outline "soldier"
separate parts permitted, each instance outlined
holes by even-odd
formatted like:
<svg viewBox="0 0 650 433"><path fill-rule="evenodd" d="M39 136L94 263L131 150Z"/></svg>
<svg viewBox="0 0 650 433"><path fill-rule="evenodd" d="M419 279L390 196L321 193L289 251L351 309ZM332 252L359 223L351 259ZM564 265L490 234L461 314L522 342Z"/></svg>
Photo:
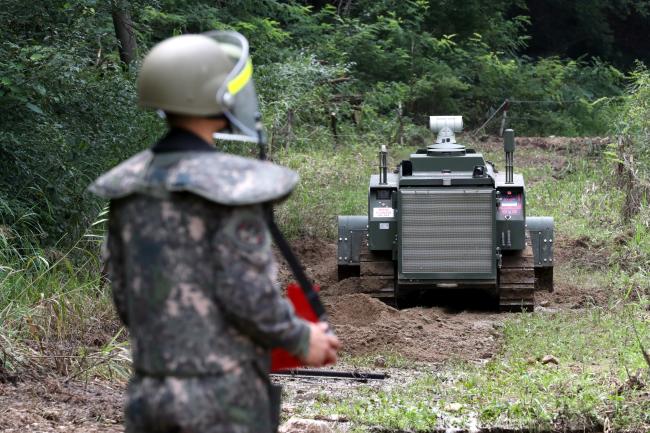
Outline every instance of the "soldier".
<svg viewBox="0 0 650 433"><path fill-rule="evenodd" d="M326 324L310 324L298 318L276 286L276 269L262 207L286 199L298 181L294 171L269 163L218 152L212 137L256 142L255 118L257 105L246 38L234 32L217 32L173 37L155 46L144 60L138 78L139 105L164 111L171 131L149 150L143 151L101 176L89 189L94 193L111 201L105 255L117 313L130 332L134 375L129 385L126 409L126 433L191 433L267 433L275 429L269 395L269 350L279 346L300 357L307 365L318 366L335 361L339 340L326 332Z"/></svg>

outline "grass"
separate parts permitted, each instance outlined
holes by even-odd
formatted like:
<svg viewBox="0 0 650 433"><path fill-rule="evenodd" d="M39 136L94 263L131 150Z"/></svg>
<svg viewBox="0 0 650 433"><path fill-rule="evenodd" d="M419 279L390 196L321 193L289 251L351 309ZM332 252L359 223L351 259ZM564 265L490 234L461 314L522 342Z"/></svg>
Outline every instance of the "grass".
<svg viewBox="0 0 650 433"><path fill-rule="evenodd" d="M56 249L43 250L35 247L29 241L21 240L20 247L10 241L17 235L9 230L0 231L0 315L0 374L17 371L29 375L55 374L67 378L86 378L94 376L126 378L129 373L129 358L123 331L117 323L107 287L100 274L99 246L101 239L103 216L100 212L98 223L89 229L83 237L62 253Z"/></svg>
<svg viewBox="0 0 650 433"><path fill-rule="evenodd" d="M570 148L562 151L529 147L517 148L515 155L515 172L523 173L527 189L526 203L528 215L551 216L555 219L556 231L568 238L585 237L596 242L610 240L622 224L620 213L624 195L612 183L611 173L613 166L608 162L604 161L601 157L590 154L587 149L580 148L578 144L574 144L575 149ZM497 163L497 168L504 168L502 151L490 149L485 154L486 158Z"/></svg>
<svg viewBox="0 0 650 433"><path fill-rule="evenodd" d="M506 426L540 430L585 429L627 431L650 430L649 375L634 329L647 350L650 346L648 299L650 295L650 213L646 205L631 224L624 224L620 217L622 193L614 184L608 163L579 150L557 154L536 147L517 150L517 171L523 171L528 184L528 215L550 215L556 218L556 233L563 242L565 262L559 264L556 276L576 286L610 290L606 303L595 299L582 309L517 316L505 322L502 351L486 364L451 363L435 370L415 364L394 352L359 358L344 357L344 363L355 368L376 367L377 357L382 356L386 367L414 373L410 379L389 389L363 388L344 398L321 397L306 413L339 414L353 420L353 431L366 431L375 424L390 429L430 430L439 427ZM31 247L35 243L19 239L9 227L0 228L0 371L33 371L76 379L97 376L125 379L129 372L128 350L120 327L113 312L108 290L99 276L98 246L103 230L102 216L80 241L64 251ZM289 236L334 238L338 214L365 214L368 177L377 170L378 138L368 134L334 150L329 143L318 142L274 153L275 160L298 171L302 181L292 197L278 209L278 219ZM501 151L478 143L475 147L502 167ZM391 166L411 152L412 146L390 149ZM556 357L560 364L544 364L539 361L548 354Z"/></svg>
<svg viewBox="0 0 650 433"><path fill-rule="evenodd" d="M278 218L288 236L313 236L332 239L336 236L336 219L338 215L367 215L367 205L368 183L371 175L378 171L378 146L373 147L362 144L354 144L335 151L329 148L294 150L277 154L276 161L297 171L301 180L299 185L289 200L278 209ZM397 148L390 154L389 167L395 167L398 160L397 156L408 153L407 149Z"/></svg>
<svg viewBox="0 0 650 433"><path fill-rule="evenodd" d="M451 363L435 372L421 372L411 382L379 391L372 387L362 388L351 397L319 402L313 412L345 416L360 429L379 425L387 429L421 431L449 428L497 427L544 431L582 430L591 431L644 431L650 428L650 395L643 385L650 382L649 371L638 341L644 341L647 349L650 344L649 315L646 302L609 310L601 308L557 313L520 315L505 322L503 347L500 354L484 365ZM541 362L548 354L558 360L558 364Z"/></svg>
<svg viewBox="0 0 650 433"><path fill-rule="evenodd" d="M354 215L366 213L367 193L367 185L372 169L372 151L347 147L337 152L322 149L310 151L286 152L276 156L279 162L295 170L300 174L301 182L290 199L278 211L278 219L289 236L311 236L331 238L335 236L337 215Z"/></svg>

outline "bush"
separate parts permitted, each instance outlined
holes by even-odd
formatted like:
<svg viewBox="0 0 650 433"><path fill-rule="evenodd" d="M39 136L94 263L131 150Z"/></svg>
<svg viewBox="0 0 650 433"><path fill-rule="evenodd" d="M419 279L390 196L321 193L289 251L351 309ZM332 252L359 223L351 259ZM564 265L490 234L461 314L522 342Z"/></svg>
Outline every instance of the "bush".
<svg viewBox="0 0 650 433"><path fill-rule="evenodd" d="M610 145L610 151L606 154L614 164L614 185L620 189L625 197L621 208L622 218L627 227L625 247L622 252L621 262L628 268L637 269L644 275L650 264L650 168L650 123L650 73L645 66L639 65L631 75L627 93L612 128L612 134L617 137L615 142Z"/></svg>
<svg viewBox="0 0 650 433"><path fill-rule="evenodd" d="M522 6L519 0L500 0L489 5L476 1L433 7L422 1L390 2L361 0L344 7L303 1L252 0L221 1L131 0L131 9L141 56L149 46L173 34L230 28L239 30L250 38L264 118L274 148L342 147L362 135L367 143L421 142L420 129L430 114L463 114L470 129L479 125L508 97L522 102L512 105L510 125L520 134L583 134L604 132L612 104L601 104L599 98L620 94L621 73L604 63L549 58L534 60L517 55L526 43L526 17L506 15ZM0 108L4 114L0 122L0 224L51 245L65 234L74 241L97 213L98 202L83 195L84 188L101 172L153 142L163 130L157 116L136 109L134 82L137 60L130 68L120 62L111 15L111 2L77 0L41 2L30 8L12 0L0 12L5 25L0 32Z"/></svg>
<svg viewBox="0 0 650 433"><path fill-rule="evenodd" d="M38 42L32 39L0 43L0 109L3 113L0 126L0 225L10 226L24 235L31 234L50 244L66 235L75 240L96 214L97 202L82 194L86 187L97 175L131 154L147 146L160 130L155 116L138 110L135 103L134 74L123 70L116 58L90 59L86 44L63 38Z"/></svg>

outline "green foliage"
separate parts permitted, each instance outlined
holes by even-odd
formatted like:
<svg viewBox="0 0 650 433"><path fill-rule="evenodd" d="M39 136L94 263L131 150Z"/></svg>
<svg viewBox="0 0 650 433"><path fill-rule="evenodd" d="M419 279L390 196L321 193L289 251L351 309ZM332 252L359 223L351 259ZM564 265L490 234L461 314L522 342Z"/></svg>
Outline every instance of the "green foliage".
<svg viewBox="0 0 650 433"><path fill-rule="evenodd" d="M344 76L348 72L346 66L321 64L313 55L300 54L294 58L283 62L264 64L257 68L257 74L256 85L259 90L260 101L263 108L263 113L272 145L289 145L288 141L296 138L293 128L303 125L313 125L321 123L328 116L329 100L332 88L328 83Z"/></svg>
<svg viewBox="0 0 650 433"><path fill-rule="evenodd" d="M575 135L601 133L607 130L613 107L597 99L605 95L617 95L623 79L623 73L599 61L586 62L560 59L552 57L533 62L525 59L503 59L492 53L483 55L476 55L478 62L473 71L468 71L475 84L466 94L464 98L467 105L473 100L477 105L476 114L480 116L481 112L489 112L497 94L507 95L512 100L510 112L510 125L520 133L540 135Z"/></svg>
<svg viewBox="0 0 650 433"><path fill-rule="evenodd" d="M648 166L650 158L650 71L642 64L638 64L636 69L630 74L629 83L626 96L613 126L613 131L616 135L629 137L633 144L630 150L638 163L633 169L638 170L637 176L646 182L650 181L650 170Z"/></svg>
<svg viewBox="0 0 650 433"><path fill-rule="evenodd" d="M92 2L51 3L46 6L23 9L14 18L19 29L28 18L37 23L53 19L59 27L55 33L40 31L38 25L33 27L31 33L9 34L15 27L5 28L0 50L0 106L3 113L0 126L0 225L9 226L23 234L30 233L51 244L66 234L75 240L88 224L88 212L97 208L97 203L82 196L86 186L100 173L136 151L146 146L158 132L154 132L157 122L154 117L136 109L133 74L123 71L116 54L103 47L115 47L115 42L104 44L107 32L112 30L110 16L89 6Z"/></svg>
<svg viewBox="0 0 650 433"><path fill-rule="evenodd" d="M419 142L423 136L413 125L424 125L428 114L463 114L470 128L480 125L506 98L522 101L544 101L512 103L509 123L521 134L581 134L605 132L614 104L602 104L600 98L619 95L623 74L603 62L545 58L534 60L519 55L528 42L525 2L516 0L449 2L366 0L350 2L280 1L135 0L119 3L131 10L141 58L149 47L170 35L219 29L237 29L250 38L264 118L274 148L313 150L316 145L350 147L349 134L376 138L362 143L393 142L399 137ZM39 3L26 9L22 2L10 0L0 12L4 25L0 34L0 107L5 115L0 120L0 224L53 242L66 233L75 240L98 204L82 194L87 184L101 172L154 141L163 131L156 116L136 110L134 81L137 62L130 70L120 63L111 15L111 3L92 0L61 0ZM330 113L336 113L338 137L333 137Z"/></svg>
<svg viewBox="0 0 650 433"><path fill-rule="evenodd" d="M348 80L319 88L313 104L319 113L369 109L381 115L393 114L399 103L403 103L407 114L418 120L430 114L464 113L470 125L478 125L506 98L536 101L535 105L515 106L512 126L524 133L582 134L606 131L604 121L609 113L592 103L600 97L620 94L622 74L602 61L574 61L550 58L537 61L517 56L527 43L526 27L530 20L524 15L512 15L512 11L525 12L525 2L509 0L487 3L477 1L433 6L430 2L412 0L403 2L367 1L351 2L348 6L306 6L297 1L281 2L270 0L254 4L245 0L221 3L216 7L200 0L188 2L165 1L147 6L142 18L153 37L149 43L172 33L209 30L215 28L234 28L244 33L251 41L263 93L270 82L264 75L277 79L280 71L288 71L290 76L302 75L295 84L300 88L313 71L314 64L345 74ZM273 109L271 123L283 123L287 114L276 110L293 98L295 91L281 78L278 89L268 92L285 100ZM326 124L327 116L315 116L320 124Z"/></svg>
<svg viewBox="0 0 650 433"><path fill-rule="evenodd" d="M531 41L528 53L537 56L544 56L554 54L576 58L586 55L603 58L618 65L631 66L636 59L647 61L650 57L650 50L644 40L650 17L650 3L646 0L590 0L574 1L552 0L527 0L528 12L531 17L531 25L529 29Z"/></svg>

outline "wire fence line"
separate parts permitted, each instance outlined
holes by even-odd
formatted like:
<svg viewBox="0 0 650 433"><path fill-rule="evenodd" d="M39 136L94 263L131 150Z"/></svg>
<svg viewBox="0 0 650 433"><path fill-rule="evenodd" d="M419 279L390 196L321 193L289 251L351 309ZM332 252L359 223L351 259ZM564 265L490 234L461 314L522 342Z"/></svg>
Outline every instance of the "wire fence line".
<svg viewBox="0 0 650 433"><path fill-rule="evenodd" d="M512 115L513 111L518 111L511 108L511 105L540 106L559 105L557 106L585 103L593 104L602 101L613 101L625 99L624 95L601 98L594 98L552 99L513 99L507 98L502 100L496 109L490 111L488 118L478 127L467 131L469 135L475 136L490 125L496 118L501 119L503 128L507 122L518 121L533 121L538 118L525 112ZM383 134L375 132L341 133L333 133L331 128L324 125L316 128L306 134L286 133L277 128L274 134L270 134L273 150L281 148L289 149L294 143L299 145L311 142L314 136L319 136L323 139L332 140L335 149L340 145L345 145L344 141L350 139L367 139L375 136L380 140L393 137L397 134L393 131L387 131ZM505 118L498 116L505 112Z"/></svg>
<svg viewBox="0 0 650 433"><path fill-rule="evenodd" d="M480 131L485 129L497 116L500 113L502 113L502 123L501 134L503 131L503 127L506 121L521 120L535 120L536 116L527 116L524 114L519 114L513 117L509 116L510 106L512 104L529 105L559 105L585 103L595 103L601 100L616 100L625 98L625 96L611 96L613 97L601 98L585 98L563 99L559 100L551 99L527 100L521 99L513 99L507 98L493 111L485 122L480 126L470 131L470 135L476 136Z"/></svg>
<svg viewBox="0 0 650 433"><path fill-rule="evenodd" d="M597 101L593 99L572 99L570 100L509 100L509 103L516 104L568 104L581 103L588 102L589 103Z"/></svg>

